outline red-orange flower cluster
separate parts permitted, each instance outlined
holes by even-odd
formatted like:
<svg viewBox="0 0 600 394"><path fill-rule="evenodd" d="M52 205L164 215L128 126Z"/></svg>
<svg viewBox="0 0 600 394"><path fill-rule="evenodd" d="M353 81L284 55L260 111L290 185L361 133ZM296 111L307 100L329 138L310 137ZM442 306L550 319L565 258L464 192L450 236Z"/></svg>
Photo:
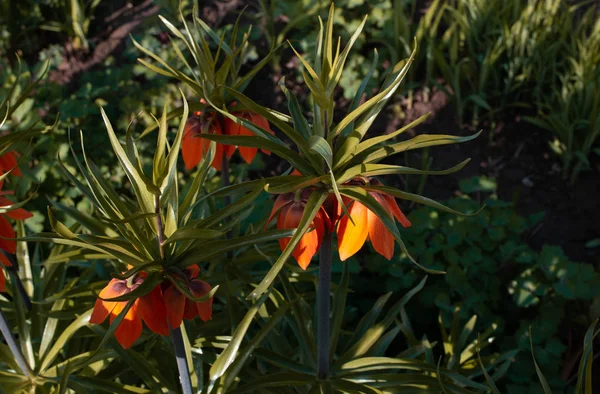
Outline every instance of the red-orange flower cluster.
<svg viewBox="0 0 600 394"><path fill-rule="evenodd" d="M0 214L0 239L0 264L6 267L11 267L11 262L4 253L16 254L16 242L14 239L16 235L13 227L6 218L18 220L23 220L34 216L23 208L17 208L4 213ZM17 166L16 152L11 151L0 156L0 175L4 174L12 170L11 174L17 176L21 176L21 172ZM13 205L14 203L1 195L12 194L10 191L4 192L0 191L0 208ZM3 272L0 272L0 292L5 292L5 277ZM2 179L0 182L0 190L4 183Z"/></svg>
<svg viewBox="0 0 600 394"><path fill-rule="evenodd" d="M360 202L356 201L349 201L348 211L354 223L345 215L340 219L337 228L339 258L343 261L354 255L364 244L368 238L377 252L389 260L393 257L395 240L392 234L385 226L379 217ZM405 228L411 226L410 222L398 206L394 198L386 194L374 192L368 193L389 213Z"/></svg>
<svg viewBox="0 0 600 394"><path fill-rule="evenodd" d="M292 255L297 261L299 265L302 269L306 269L310 263L314 255L320 247L323 236L325 231L331 231L331 221L329 216L324 208L320 207L318 212L311 224L311 229L302 237L292 253ZM279 195L275 202L274 206L268 219L267 224L273 219L274 215L278 212L277 229L290 229L297 228L302 217L309 194L307 189L302 196L297 196L293 193ZM289 243L291 238L280 238L279 242L282 252Z"/></svg>
<svg viewBox="0 0 600 394"><path fill-rule="evenodd" d="M167 306L167 318L171 327L175 328L180 326L183 319L189 320L199 316L205 322L212 319L212 308L213 298L203 302L195 302L185 297L175 285L170 283L164 292L164 301ZM193 296L198 298L206 295L213 289L207 282L197 279L199 271L199 266L193 265L184 270L185 277L183 281L184 286L190 291Z"/></svg>
<svg viewBox="0 0 600 394"><path fill-rule="evenodd" d="M115 331L115 336L120 344L125 348L129 347L140 337L142 330L142 319L153 332L163 335L169 335L169 329L166 318L166 309L162 297L161 288L158 286L144 296L136 299L131 307ZM92 314L90 318L90 323L95 324L101 324L106 318L110 316L110 324L121 313L128 303L127 301L106 301L109 299L121 296L131 292L142 284L144 280L144 275L136 275L126 280L112 279L108 284L100 293Z"/></svg>
<svg viewBox="0 0 600 394"><path fill-rule="evenodd" d="M221 116L215 113L209 113L202 117L202 113L198 113L188 118L185 125L182 143L182 155L185 166L187 170L191 170L199 164L204 155L208 150L210 141L201 137L202 133L209 134L239 136L250 136L255 135L247 128L239 125L230 119ZM220 172L224 156L228 159L232 156L237 146L216 143L216 155L211 165ZM248 111L232 112L232 114L247 120L264 129L272 133L268 121L261 115ZM259 148L238 146L238 149L243 159L249 164L253 161ZM261 149L265 153L270 155L269 151Z"/></svg>
<svg viewBox="0 0 600 394"><path fill-rule="evenodd" d="M362 248L366 240L370 241L377 252L389 260L393 257L395 240L392 234L377 215L360 202L344 198L344 202L353 221L346 215L341 215L341 208L332 194L319 210L311 224L311 228L300 240L292 254L302 269L306 269L321 245L323 235L325 230L337 233L339 257L343 261L352 256ZM302 217L308 196L310 192L305 190L299 199L295 193L281 194L276 200L267 223L278 213L277 228L282 229L297 228ZM405 228L411 226L410 222L400 209L394 197L381 192L369 191L370 195L391 215ZM284 238L279 241L282 252L289 243L290 238ZM370 180L372 185L382 185L377 180ZM363 181L352 183L365 185Z"/></svg>
<svg viewBox="0 0 600 394"><path fill-rule="evenodd" d="M115 337L123 348L129 348L140 336L142 332L142 321L155 333L166 336L170 334L170 329L179 327L183 318L192 319L199 315L203 321L211 320L212 316L212 298L204 302L198 303L188 300L172 283L164 281L162 285L158 285L149 293L136 299L115 331ZM124 280L118 279L112 279L100 293L90 319L90 323L100 324L110 316L110 324L124 309L129 301L110 301L110 299L127 294L139 287L145 279L146 274L142 272ZM183 285L187 287L194 296L199 297L203 296L210 292L211 286L206 282L196 279L200 269L196 266L192 266L184 270L186 276L183 281Z"/></svg>

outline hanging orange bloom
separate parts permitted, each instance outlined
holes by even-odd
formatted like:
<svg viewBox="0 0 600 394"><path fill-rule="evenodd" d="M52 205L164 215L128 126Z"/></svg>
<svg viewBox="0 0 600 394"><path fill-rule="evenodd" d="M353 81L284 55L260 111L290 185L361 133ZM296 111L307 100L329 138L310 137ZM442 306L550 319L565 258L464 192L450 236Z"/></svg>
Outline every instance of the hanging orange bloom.
<svg viewBox="0 0 600 394"><path fill-rule="evenodd" d="M205 322L212 319L212 309L213 297L203 302L195 302L187 298L174 284L170 283L164 292L164 302L167 308L167 316L169 324L172 328L176 328L180 326L183 319L189 320L199 316ZM196 297L203 297L213 289L207 282L197 279L198 274L200 270L196 264L185 268L183 281L188 290Z"/></svg>
<svg viewBox="0 0 600 394"><path fill-rule="evenodd" d="M202 158L209 148L210 141L199 136L203 133L222 135L223 133L221 123L218 117L214 113L204 118L196 115L189 117L184 128L184 133L182 141L182 155L185 166L188 171L196 167L200 162ZM224 154L229 159L235 151L235 147L217 143L215 155L212 166L220 172Z"/></svg>
<svg viewBox="0 0 600 394"><path fill-rule="evenodd" d="M182 154L185 166L187 170L191 170L199 164L203 156L208 150L210 141L201 137L201 133L211 134L236 136L255 135L248 129L239 125L228 118L224 118L214 113L210 114L203 118L201 112L197 112L194 116L189 117L186 122L182 143ZM212 166L220 172L224 156L228 159L232 156L237 146L235 146L217 143L215 157L213 161ZM258 114L247 111L231 113L239 117L243 118L272 133L268 121L262 116ZM243 159L250 165L259 149L251 147L237 147ZM270 154L268 150L263 150L266 154Z"/></svg>
<svg viewBox="0 0 600 394"><path fill-rule="evenodd" d="M6 238L15 238L16 234L12 225L8 221L6 217L17 220L23 220L33 216L31 213L22 208L19 208L0 214L0 236L5 238L0 238L0 249L4 250L9 253L14 254L16 253L16 242L11 239L3 239ZM4 197L0 197L0 208L9 206L14 204L13 202ZM0 192L5 194L7 192Z"/></svg>
<svg viewBox="0 0 600 394"><path fill-rule="evenodd" d="M149 329L158 334L167 336L170 332L167 324L166 309L162 297L160 286L157 286L149 293L135 300L133 304L115 331L115 337L124 349L129 348L140 336L142 332L142 319ZM108 299L118 297L131 292L143 283L145 274L141 273L125 280L114 278L108 284L100 293L89 321L94 324L101 324L109 315L111 324L127 305L129 301L104 301Z"/></svg>
<svg viewBox="0 0 600 394"><path fill-rule="evenodd" d="M273 134L269 124L265 117L255 113L249 112L233 112L231 114L250 121L256 125L268 131ZM228 118L225 118L225 134L229 135L252 136L255 134L247 128L240 125ZM251 164L259 148L238 146L238 151L247 164ZM270 155L270 151L263 149L261 149L265 154Z"/></svg>
<svg viewBox="0 0 600 394"><path fill-rule="evenodd" d="M369 239L375 250L381 255L389 260L393 257L395 240L392 234L385 226L379 217L360 202L348 200L347 204L349 213L355 223L353 224L349 219L347 215L342 216L338 223L337 230L339 257L343 261L354 255L364 244L367 239ZM398 206L394 197L381 193L372 191L368 193L389 213L405 228L411 226L411 223ZM370 182L375 185L380 185L382 184L374 180Z"/></svg>
<svg viewBox="0 0 600 394"><path fill-rule="evenodd" d="M325 210L321 207L311 224L311 229L302 237L292 253L292 255L296 260L301 268L305 270L320 247L324 232L330 228L330 220ZM277 229L290 229L297 228L303 215L306 203L310 192L306 189L302 197L297 198L295 194L291 193L279 195L275 202L274 206L268 219L267 225L278 211ZM278 239L282 252L289 243L291 237Z"/></svg>

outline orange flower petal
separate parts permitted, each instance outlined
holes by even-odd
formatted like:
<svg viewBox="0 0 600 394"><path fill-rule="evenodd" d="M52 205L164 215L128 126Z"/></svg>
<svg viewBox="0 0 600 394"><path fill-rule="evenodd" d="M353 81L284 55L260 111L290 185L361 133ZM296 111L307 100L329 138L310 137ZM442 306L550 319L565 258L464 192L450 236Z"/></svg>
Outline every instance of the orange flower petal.
<svg viewBox="0 0 600 394"><path fill-rule="evenodd" d="M186 298L185 303L183 318L187 320L191 320L197 317L199 313L197 306L196 308L196 303L191 300Z"/></svg>
<svg viewBox="0 0 600 394"><path fill-rule="evenodd" d="M174 285L170 285L164 293L163 297L166 309L167 319L171 328L173 329L179 327L183 319L186 298Z"/></svg>
<svg viewBox="0 0 600 394"><path fill-rule="evenodd" d="M321 240L317 230L311 230L304 235L300 240L298 244L292 253L292 255L297 261L299 265L302 269L306 269L319 248ZM281 213L278 218L278 223L277 228L284 229L297 228L302 216L304 209L304 203L292 203L282 209ZM282 251L288 245L291 238L283 238L279 240ZM317 227L323 227L323 220L313 221L312 226Z"/></svg>
<svg viewBox="0 0 600 394"><path fill-rule="evenodd" d="M300 240L298 244L294 250L292 254L297 261L300 267L304 270L308 267L313 257L319 249L321 240L319 236L319 232L316 230L311 230L304 235Z"/></svg>
<svg viewBox="0 0 600 394"><path fill-rule="evenodd" d="M200 268L196 263L185 268L185 272L189 279L190 278L196 278L198 275L200 271Z"/></svg>
<svg viewBox="0 0 600 394"><path fill-rule="evenodd" d="M225 135L228 135L235 136L239 135L240 127L236 122L231 119L225 116L224 121L224 127ZM231 113L236 116L240 116L240 114L236 112Z"/></svg>
<svg viewBox="0 0 600 394"><path fill-rule="evenodd" d="M0 214L0 236L8 238L15 238L15 232L12 226L2 214ZM0 238L0 248L12 254L16 254L16 241L9 239L4 239Z"/></svg>
<svg viewBox="0 0 600 394"><path fill-rule="evenodd" d="M259 114L255 113L250 113L251 121L256 125L266 130L271 134L274 135L274 133L271 129L269 124L266 118L263 116ZM271 152L265 149L261 149L265 154L269 155L272 153Z"/></svg>
<svg viewBox="0 0 600 394"><path fill-rule="evenodd" d="M202 123L200 118L196 116L192 116L187 119L184 129L184 133L181 146L183 159L185 166L188 171L196 167L202 159L203 153L203 140L197 136L201 133Z"/></svg>
<svg viewBox="0 0 600 394"><path fill-rule="evenodd" d="M103 299L108 299L117 297L129 292L130 291L127 286L126 280L114 278L109 281L109 283L103 288L99 294L99 297Z"/></svg>
<svg viewBox="0 0 600 394"><path fill-rule="evenodd" d="M222 165L224 159L229 159L233 155L235 148L234 146L221 144L222 143L217 143L216 146L215 157L212 163L212 165L217 171L221 171ZM221 126L219 122L215 120L213 123L213 130L212 130L215 134L222 135L222 130Z"/></svg>
<svg viewBox="0 0 600 394"><path fill-rule="evenodd" d="M138 302L136 301L129 310L115 331L115 337L122 347L126 349L132 346L142 333L142 323L141 318L138 312ZM110 323L112 324L117 315L113 312L110 318ZM120 303L125 305L128 303Z"/></svg>
<svg viewBox="0 0 600 394"><path fill-rule="evenodd" d="M238 146L238 150L240 154L247 164L252 163L258 151L258 148L242 146ZM248 129L244 127L240 126L239 129L239 136L253 136L254 134Z"/></svg>
<svg viewBox="0 0 600 394"><path fill-rule="evenodd" d="M195 297L200 297L204 296L210 292L212 288L207 282L200 280L193 280L190 284L190 290ZM210 299L204 302L199 302L195 303L197 308L198 313L201 319L205 322L212 319L212 308L213 298L211 297Z"/></svg>
<svg viewBox="0 0 600 394"><path fill-rule="evenodd" d="M215 156L213 160L211 165L218 171L220 172L222 167L223 160L224 154L223 145L218 143L216 145Z"/></svg>
<svg viewBox="0 0 600 394"><path fill-rule="evenodd" d="M137 301L138 305L139 314L150 330L161 335L168 336L170 332L167 322L167 314L159 285L157 287Z"/></svg>
<svg viewBox="0 0 600 394"><path fill-rule="evenodd" d="M390 261L393 256L394 252L394 245L395 241L393 236L380 219L370 210L368 212L368 222L369 238L375 250Z"/></svg>
<svg viewBox="0 0 600 394"><path fill-rule="evenodd" d="M116 306L117 302L110 302L104 301L100 299L97 299L91 316L89 322L92 324L100 324L109 316Z"/></svg>
<svg viewBox="0 0 600 394"><path fill-rule="evenodd" d="M354 224L350 221L347 215L343 216L340 220L337 228L338 244L338 250L340 258L343 261L352 256L364 245L368 235L368 210L364 205L357 201L354 201L349 205L348 210L354 222Z"/></svg>
<svg viewBox="0 0 600 394"><path fill-rule="evenodd" d="M94 309L90 318L90 323L95 324L100 324L107 318L109 314L113 313L117 315L123 310L127 303L128 302L105 301L103 300L120 296L128 292L128 288L124 280L113 278L99 294L99 298L96 301Z"/></svg>
<svg viewBox="0 0 600 394"><path fill-rule="evenodd" d="M286 194L280 194L276 199L273 207L266 223L265 227L265 229L272 220L275 214L280 211L281 208L286 205L292 202L294 197L293 198L293 193L288 193Z"/></svg>
<svg viewBox="0 0 600 394"><path fill-rule="evenodd" d="M212 123L212 125L215 134L224 135L222 134L229 135L237 135L235 134L229 134L229 132L226 124L224 124L225 130L223 130L220 122L215 118ZM224 144L217 144L218 148L220 145L224 156L225 154L227 158L231 158L236 149L235 146ZM232 131L235 132L235 130Z"/></svg>
<svg viewBox="0 0 600 394"><path fill-rule="evenodd" d="M400 209L397 203L395 198L386 194L381 194L386 204L384 206L388 212L392 213L394 217L398 220L402 226L406 228L411 226L411 222L409 220Z"/></svg>

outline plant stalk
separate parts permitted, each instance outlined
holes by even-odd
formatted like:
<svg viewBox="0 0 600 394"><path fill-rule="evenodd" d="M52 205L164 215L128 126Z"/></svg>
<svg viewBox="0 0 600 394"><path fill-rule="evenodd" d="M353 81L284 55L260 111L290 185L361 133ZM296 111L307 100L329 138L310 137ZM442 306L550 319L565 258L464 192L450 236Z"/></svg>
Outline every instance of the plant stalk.
<svg viewBox="0 0 600 394"><path fill-rule="evenodd" d="M230 327L232 336L237 327L235 315L235 301L230 286L231 283L229 279L228 266L232 256L232 251L227 252L227 261L223 266L223 272L225 276L225 281L227 285L226 289L226 301L228 306L228 311L230 323ZM230 186L230 171L229 160L224 152L222 159L221 166L221 175L222 187ZM227 206L231 204L231 196L227 195L223 197L224 206ZM231 230L226 233L227 240L232 237Z"/></svg>
<svg viewBox="0 0 600 394"><path fill-rule="evenodd" d="M319 255L319 274L317 294L317 377L323 380L328 378L329 374L330 361L329 357L330 337L330 294L332 261L332 234L326 229L321 244Z"/></svg>
<svg viewBox="0 0 600 394"><path fill-rule="evenodd" d="M193 394L191 382L190 373L188 366L184 342L180 326L171 330L171 337L175 352L176 360L183 394ZM165 255L164 250L164 227L161 215L160 196L156 195L155 198L155 209L158 232L158 244L160 251L161 258L164 259Z"/></svg>
<svg viewBox="0 0 600 394"><path fill-rule="evenodd" d="M188 366L183 337L182 334L181 329L182 328L178 327L171 330L171 337L174 347L177 365L183 394L193 394L191 382L190 373Z"/></svg>
<svg viewBox="0 0 600 394"><path fill-rule="evenodd" d="M34 373L29 365L26 361L23 355L21 350L13 337L7 322L0 309L0 330L10 349L19 367L26 376L31 380L35 377Z"/></svg>

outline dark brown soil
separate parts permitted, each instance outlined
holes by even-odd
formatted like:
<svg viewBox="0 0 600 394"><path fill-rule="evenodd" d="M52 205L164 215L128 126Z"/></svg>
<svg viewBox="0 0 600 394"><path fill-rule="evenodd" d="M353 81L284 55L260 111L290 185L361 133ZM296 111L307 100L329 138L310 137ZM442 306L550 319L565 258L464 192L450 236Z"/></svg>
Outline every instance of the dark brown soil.
<svg viewBox="0 0 600 394"><path fill-rule="evenodd" d="M594 193L600 189L600 174L595 170L582 172L577 182L573 185L562 179L560 174L561 162L549 146L552 137L549 133L513 116L493 129L481 126L482 133L476 140L461 144L431 148L432 169L448 168L470 157L472 161L461 171L447 176L429 177L424 190L424 195L438 200L450 198L458 193L458 184L461 179L483 175L497 180L497 193L500 199L514 202L517 210L523 215L545 212L545 216L541 223L530 235L528 241L536 250L545 244L555 244L561 246L569 257L576 261L595 263L600 262L600 248L586 248L585 244L589 241L600 237L600 213L597 209L597 198ZM432 100L431 107L435 112L428 122L420 125L415 130L415 134L434 133L465 135L474 132L459 126L452 104L440 109L439 102ZM398 164L403 164L403 157L397 157Z"/></svg>

